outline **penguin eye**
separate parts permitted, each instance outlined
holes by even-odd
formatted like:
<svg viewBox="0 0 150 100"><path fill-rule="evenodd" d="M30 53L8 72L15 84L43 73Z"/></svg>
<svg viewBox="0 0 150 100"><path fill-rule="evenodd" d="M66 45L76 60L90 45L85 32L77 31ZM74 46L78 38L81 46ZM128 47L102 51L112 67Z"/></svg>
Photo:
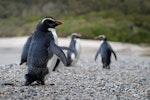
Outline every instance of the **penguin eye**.
<svg viewBox="0 0 150 100"><path fill-rule="evenodd" d="M45 20L44 23L56 23L54 21L50 20Z"/></svg>
<svg viewBox="0 0 150 100"><path fill-rule="evenodd" d="M46 20L42 23L46 25L47 25L47 26L52 28L53 27L55 26L55 22L51 20Z"/></svg>

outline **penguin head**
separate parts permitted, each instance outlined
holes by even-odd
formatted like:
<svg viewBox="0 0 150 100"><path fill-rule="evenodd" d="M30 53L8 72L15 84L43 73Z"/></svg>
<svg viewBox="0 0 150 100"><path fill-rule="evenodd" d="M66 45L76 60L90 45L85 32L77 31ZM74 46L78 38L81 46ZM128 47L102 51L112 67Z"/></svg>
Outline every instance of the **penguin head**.
<svg viewBox="0 0 150 100"><path fill-rule="evenodd" d="M71 37L74 39L75 38L81 38L82 36L82 34L76 33L72 33Z"/></svg>
<svg viewBox="0 0 150 100"><path fill-rule="evenodd" d="M47 32L48 28L55 28L57 26L62 24L64 22L57 20L56 20L52 17L45 17L42 19L41 20L38 25L37 27L43 30L46 30Z"/></svg>
<svg viewBox="0 0 150 100"><path fill-rule="evenodd" d="M96 37L95 38L95 39L100 40L107 40L106 36L104 35L100 35Z"/></svg>

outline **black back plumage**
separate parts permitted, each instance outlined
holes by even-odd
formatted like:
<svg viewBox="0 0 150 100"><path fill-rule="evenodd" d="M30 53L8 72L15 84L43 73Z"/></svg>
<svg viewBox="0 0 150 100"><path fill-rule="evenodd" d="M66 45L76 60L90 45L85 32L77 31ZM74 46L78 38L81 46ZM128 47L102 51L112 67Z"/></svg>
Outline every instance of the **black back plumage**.
<svg viewBox="0 0 150 100"><path fill-rule="evenodd" d="M49 32L45 32L47 33L37 30L36 30L33 35L32 38L33 38L31 43L31 47L30 45L27 61L27 64L31 64L36 67L40 67L40 66L45 64L47 65L48 60L51 56L52 57L53 54L48 52L48 49L50 45L50 41L54 41L54 39L51 33Z"/></svg>

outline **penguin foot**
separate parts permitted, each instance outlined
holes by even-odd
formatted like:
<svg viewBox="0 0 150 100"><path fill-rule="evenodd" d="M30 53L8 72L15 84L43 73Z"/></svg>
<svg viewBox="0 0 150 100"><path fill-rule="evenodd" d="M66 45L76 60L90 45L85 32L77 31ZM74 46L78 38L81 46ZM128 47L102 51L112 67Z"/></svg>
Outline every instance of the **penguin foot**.
<svg viewBox="0 0 150 100"><path fill-rule="evenodd" d="M45 82L43 81L36 81L38 84L45 85Z"/></svg>
<svg viewBox="0 0 150 100"><path fill-rule="evenodd" d="M66 66L66 67L70 67L71 65L72 64L68 62Z"/></svg>
<svg viewBox="0 0 150 100"><path fill-rule="evenodd" d="M107 66L107 69L110 69L110 66Z"/></svg>
<svg viewBox="0 0 150 100"><path fill-rule="evenodd" d="M110 67L103 67L103 69L110 69Z"/></svg>
<svg viewBox="0 0 150 100"><path fill-rule="evenodd" d="M26 86L30 85L33 81L28 73L27 75L26 73L25 78L26 79L25 86Z"/></svg>
<svg viewBox="0 0 150 100"><path fill-rule="evenodd" d="M104 69L107 69L107 66L103 66Z"/></svg>
<svg viewBox="0 0 150 100"><path fill-rule="evenodd" d="M43 81L41 81L41 85L45 85L45 82Z"/></svg>

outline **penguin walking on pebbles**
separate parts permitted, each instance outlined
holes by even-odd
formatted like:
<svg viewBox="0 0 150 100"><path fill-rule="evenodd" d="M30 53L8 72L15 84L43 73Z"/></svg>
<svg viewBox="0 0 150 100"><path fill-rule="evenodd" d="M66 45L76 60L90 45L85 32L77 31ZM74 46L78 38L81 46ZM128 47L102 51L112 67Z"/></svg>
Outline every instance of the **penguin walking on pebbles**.
<svg viewBox="0 0 150 100"><path fill-rule="evenodd" d="M77 64L77 60L78 61L80 56L81 50L80 37L81 39L82 35L77 33L72 33L71 36L71 40L68 48L69 48L68 52L67 53L67 59L68 63L67 66L70 66L75 64L76 62ZM60 62L60 60L58 59L56 64L53 70L54 72L58 66ZM63 49L68 47L62 47Z"/></svg>
<svg viewBox="0 0 150 100"><path fill-rule="evenodd" d="M94 38L102 41L102 43L100 47L95 56L95 62L98 56L98 54L101 54L101 58L103 66L103 68L110 69L111 57L111 53L113 53L116 60L117 60L117 58L116 54L110 45L107 41L107 37L106 39L105 35L100 35L97 37Z"/></svg>
<svg viewBox="0 0 150 100"><path fill-rule="evenodd" d="M43 85L45 84L45 76L49 73L49 69L47 66L48 61L52 59L55 55L62 61L64 65L67 65L67 60L65 55L61 48L57 45L57 37L52 33L55 32L55 27L62 24L62 22L54 19L55 18L49 17L44 17L38 24L35 31L33 32L32 36L29 37L23 48L21 59L21 61L20 65L24 63L25 62L27 62L28 69L28 73L25 76L26 80L25 85L29 85L33 82L35 81ZM57 60L57 57L56 59L53 60ZM55 66L50 66L53 67ZM53 69L52 67L51 69Z"/></svg>
<svg viewBox="0 0 150 100"><path fill-rule="evenodd" d="M81 48L80 39L82 35L81 34L73 33L72 32L71 39L70 43L69 48L73 50L75 52L68 51L67 54L68 66L74 65L76 62L77 64L77 62L79 59L81 51Z"/></svg>

